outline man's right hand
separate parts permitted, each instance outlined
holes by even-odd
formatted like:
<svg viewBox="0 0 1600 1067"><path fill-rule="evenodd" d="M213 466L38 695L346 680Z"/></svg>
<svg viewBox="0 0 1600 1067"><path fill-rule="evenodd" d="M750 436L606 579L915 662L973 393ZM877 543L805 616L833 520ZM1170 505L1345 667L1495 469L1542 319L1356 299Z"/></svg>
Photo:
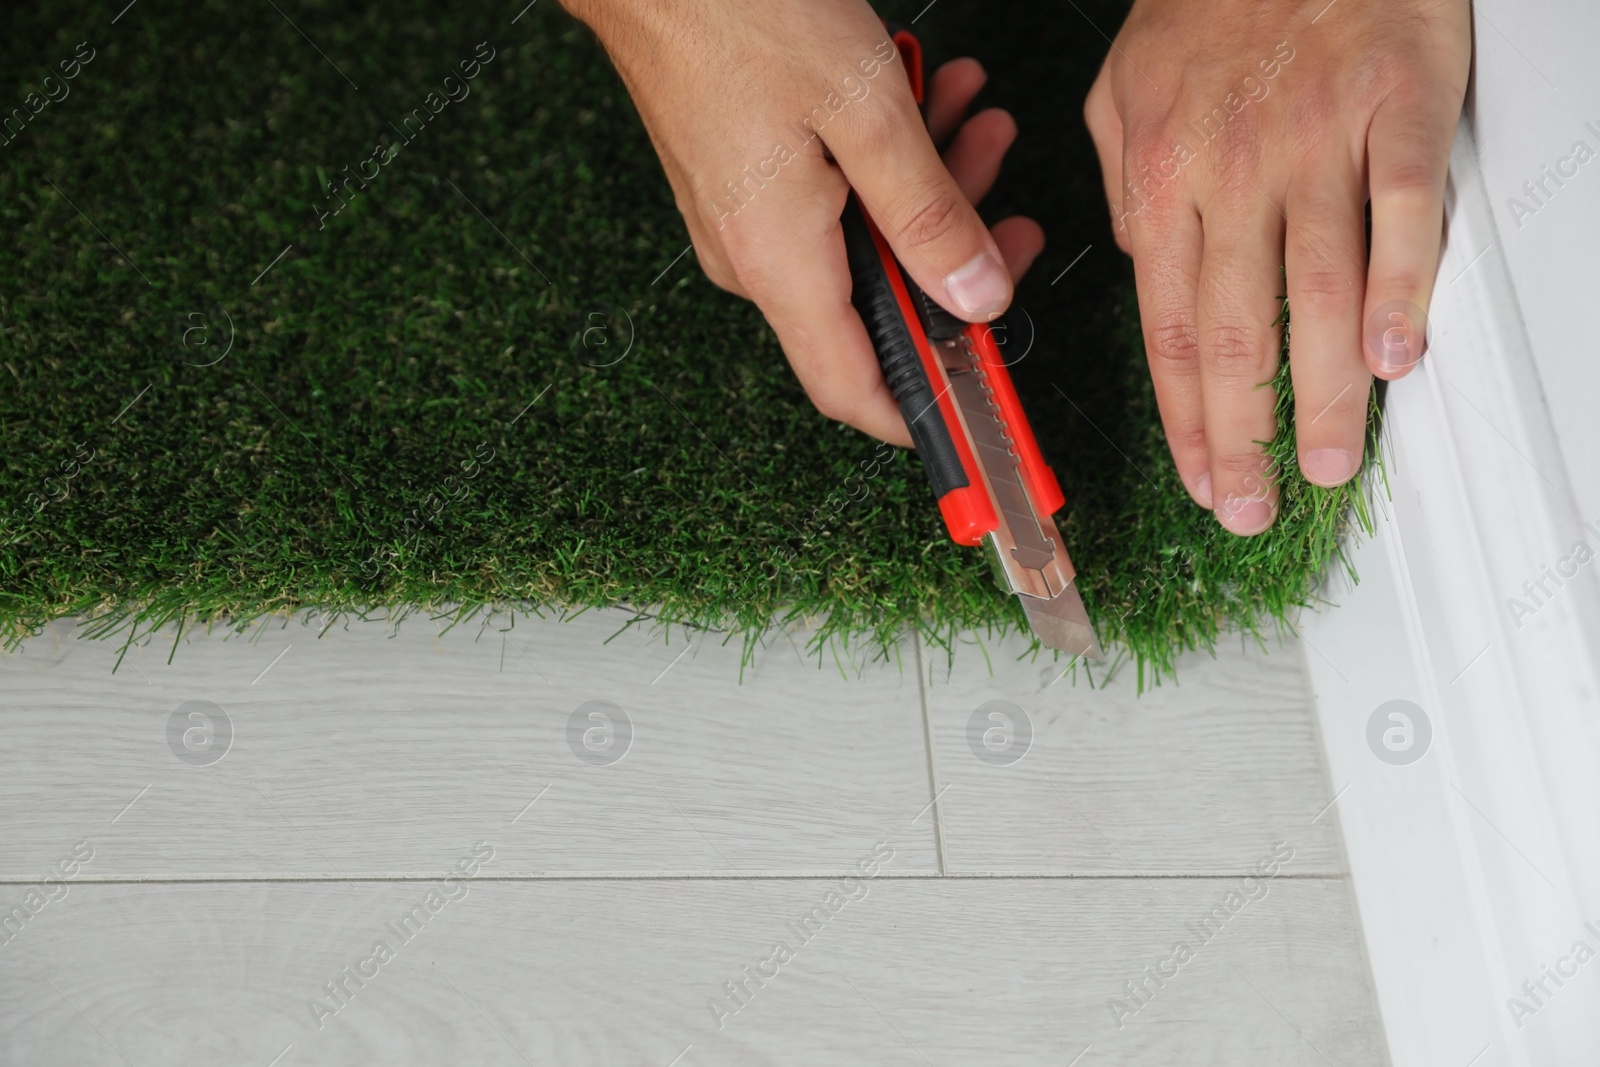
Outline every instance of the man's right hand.
<svg viewBox="0 0 1600 1067"><path fill-rule="evenodd" d="M795 372L818 411L889 442L910 445L905 423L883 379L871 343L853 306L840 216L852 186L909 273L932 298L970 322L988 321L1009 306L1014 282L1043 248L1043 234L1034 221L1016 216L986 229L973 207L990 189L1017 131L1008 112L992 108L968 119L965 111L986 77L971 58L945 63L927 83L928 124L925 129L904 68L880 20L864 0L812 0L751 5L732 0L563 0L598 35L625 81L662 162L702 267L714 284L755 301L773 327ZM934 144L949 141L942 159Z"/></svg>

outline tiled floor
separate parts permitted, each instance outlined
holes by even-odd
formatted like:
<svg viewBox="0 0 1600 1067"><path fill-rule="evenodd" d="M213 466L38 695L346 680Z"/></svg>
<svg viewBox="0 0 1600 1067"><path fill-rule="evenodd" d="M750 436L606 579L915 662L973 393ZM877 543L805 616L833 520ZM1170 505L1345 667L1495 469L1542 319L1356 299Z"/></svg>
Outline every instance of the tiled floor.
<svg viewBox="0 0 1600 1067"><path fill-rule="evenodd" d="M1130 672L1098 689L1008 645L959 648L953 668L907 641L896 663L802 659L803 635L775 637L741 676L738 645L618 630L626 616L594 612L567 623L521 619L513 630L365 623L318 634L298 621L229 640L201 634L133 649L114 674L117 648L55 629L0 662L0 1063L39 1064L680 1064L1380 1064L1386 1061L1297 647L1185 658L1179 684L1136 696Z"/></svg>

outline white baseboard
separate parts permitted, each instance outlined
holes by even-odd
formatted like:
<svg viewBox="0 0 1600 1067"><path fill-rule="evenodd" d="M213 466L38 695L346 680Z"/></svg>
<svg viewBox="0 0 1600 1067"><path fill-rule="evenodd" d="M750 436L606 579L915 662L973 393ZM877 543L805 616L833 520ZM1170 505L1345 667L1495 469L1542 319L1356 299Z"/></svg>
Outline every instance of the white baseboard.
<svg viewBox="0 0 1600 1067"><path fill-rule="evenodd" d="M1304 614L1301 624L1358 905L1395 1067L1546 1067L1600 1063L1600 955L1580 965L1568 955L1579 940L1600 954L1600 515L1579 515L1477 167L1471 131L1463 124L1454 152L1447 243L1433 305L1431 346L1420 367L1388 390L1383 448L1388 487L1373 492L1376 537L1355 536L1350 547L1360 584L1335 574L1325 595L1335 606ZM1368 744L1368 721L1381 704L1398 699L1414 702L1431 723L1432 739L1421 759L1404 766L1383 761ZM1580 539L1598 555L1565 580L1546 578ZM1535 606L1523 585L1543 578ZM1536 608L1531 615L1507 605L1513 596ZM1544 967L1577 972L1557 983Z"/></svg>

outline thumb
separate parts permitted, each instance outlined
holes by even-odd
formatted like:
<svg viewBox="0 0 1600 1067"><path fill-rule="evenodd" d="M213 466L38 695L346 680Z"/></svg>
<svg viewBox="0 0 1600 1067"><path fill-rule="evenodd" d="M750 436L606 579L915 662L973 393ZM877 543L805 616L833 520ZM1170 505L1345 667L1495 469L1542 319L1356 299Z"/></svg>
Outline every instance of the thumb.
<svg viewBox="0 0 1600 1067"><path fill-rule="evenodd" d="M994 239L945 166L931 140L907 84L880 94L882 105L858 114L854 123L826 138L829 150L908 273L926 293L946 309L969 321L986 322L1001 314L1011 302L1014 284Z"/></svg>

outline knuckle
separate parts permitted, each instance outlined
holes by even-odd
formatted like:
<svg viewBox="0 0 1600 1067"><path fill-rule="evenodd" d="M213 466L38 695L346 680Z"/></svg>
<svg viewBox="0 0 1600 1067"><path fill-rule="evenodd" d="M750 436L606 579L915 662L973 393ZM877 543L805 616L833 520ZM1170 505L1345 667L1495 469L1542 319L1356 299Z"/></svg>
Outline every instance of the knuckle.
<svg viewBox="0 0 1600 1067"><path fill-rule="evenodd" d="M747 263L741 264L735 263L732 268L732 286L725 286L729 291L742 294L759 304L763 304L770 289L766 282L766 273L760 268Z"/></svg>
<svg viewBox="0 0 1600 1067"><path fill-rule="evenodd" d="M702 270L709 280L719 288L735 295L743 296L746 292L741 286L733 272L720 262L708 259L702 262Z"/></svg>
<svg viewBox="0 0 1600 1067"><path fill-rule="evenodd" d="M699 243L692 243L695 260L704 275L718 287L730 291L735 291L737 280L725 256L720 249L702 247Z"/></svg>
<svg viewBox="0 0 1600 1067"><path fill-rule="evenodd" d="M727 248L716 244L710 239L692 237L691 241L695 260L703 273L714 285L733 294L742 296L746 293L741 287L736 273L731 266Z"/></svg>
<svg viewBox="0 0 1600 1067"><path fill-rule="evenodd" d="M1263 495L1269 492L1277 473L1277 466L1270 458L1257 451L1241 451L1221 454L1212 458L1212 466L1225 476L1227 482L1236 486L1235 492L1245 495Z"/></svg>
<svg viewBox="0 0 1600 1067"><path fill-rule="evenodd" d="M921 195L905 203L897 213L901 235L913 247L925 247L939 242L959 232L964 219L963 205L952 188L939 188L930 190L923 190Z"/></svg>
<svg viewBox="0 0 1600 1067"><path fill-rule="evenodd" d="M687 200L680 197L677 201L678 210L687 222L697 223L703 234L730 234L737 231L738 205L725 203L716 199L713 192Z"/></svg>
<svg viewBox="0 0 1600 1067"><path fill-rule="evenodd" d="M1209 326L1203 333L1201 341L1201 358L1217 376L1225 378L1260 377L1266 348L1264 332L1230 323L1219 323Z"/></svg>
<svg viewBox="0 0 1600 1067"><path fill-rule="evenodd" d="M1214 140L1214 154L1213 173L1217 175L1219 189L1251 191L1249 183L1259 170L1264 148L1265 132L1260 115L1253 109L1246 109L1230 119Z"/></svg>
<svg viewBox="0 0 1600 1067"><path fill-rule="evenodd" d="M1392 136L1392 145L1403 157L1387 163L1375 177L1378 188L1375 192L1390 195L1434 197L1442 190L1446 169L1431 138L1418 131L1396 130Z"/></svg>
<svg viewBox="0 0 1600 1067"><path fill-rule="evenodd" d="M1430 282L1425 282L1423 275L1413 269L1389 270L1373 277L1369 283L1369 290L1372 295L1371 303L1379 306L1390 298L1385 294L1392 294L1404 299L1412 298L1416 294L1423 291Z"/></svg>
<svg viewBox="0 0 1600 1067"><path fill-rule="evenodd" d="M1315 136L1327 127L1329 118L1337 114L1340 108L1340 95L1337 84L1318 79L1298 88L1291 94L1284 94L1287 98L1281 106L1289 128L1304 136Z"/></svg>
<svg viewBox="0 0 1600 1067"><path fill-rule="evenodd" d="M1188 150L1177 140L1156 135L1141 135L1137 140L1129 144L1124 154L1124 197L1138 210L1149 204L1159 210L1162 205L1177 201L1185 163L1189 160Z"/></svg>
<svg viewBox="0 0 1600 1067"><path fill-rule="evenodd" d="M744 294L760 304L772 290L771 271L764 257L757 255L749 247L729 247L727 259L727 279L734 284L723 288Z"/></svg>
<svg viewBox="0 0 1600 1067"><path fill-rule="evenodd" d="M1176 456L1198 455L1205 458L1207 451L1207 437L1203 424L1197 420L1192 422L1188 421L1181 425L1171 425L1167 430L1168 441L1172 452Z"/></svg>
<svg viewBox="0 0 1600 1067"><path fill-rule="evenodd" d="M1148 329L1146 343L1148 356L1171 373L1194 373L1198 351L1198 332L1192 320L1181 319L1155 324Z"/></svg>
<svg viewBox="0 0 1600 1067"><path fill-rule="evenodd" d="M1414 72L1414 62L1402 53L1393 49L1379 48L1371 51L1366 61L1353 67L1350 73L1347 86L1350 96L1363 113L1370 114L1396 94L1405 92Z"/></svg>
<svg viewBox="0 0 1600 1067"><path fill-rule="evenodd" d="M1126 153L1126 164L1129 170L1136 173L1154 172L1159 174L1164 165L1168 164L1173 154L1171 146L1164 140L1157 136L1143 134L1128 145Z"/></svg>
<svg viewBox="0 0 1600 1067"><path fill-rule="evenodd" d="M1309 253L1314 264L1298 271L1290 280L1290 304L1296 311L1314 316L1325 316L1348 312L1359 307L1363 294L1351 279L1351 275L1341 273L1325 260L1320 252L1314 249Z"/></svg>

